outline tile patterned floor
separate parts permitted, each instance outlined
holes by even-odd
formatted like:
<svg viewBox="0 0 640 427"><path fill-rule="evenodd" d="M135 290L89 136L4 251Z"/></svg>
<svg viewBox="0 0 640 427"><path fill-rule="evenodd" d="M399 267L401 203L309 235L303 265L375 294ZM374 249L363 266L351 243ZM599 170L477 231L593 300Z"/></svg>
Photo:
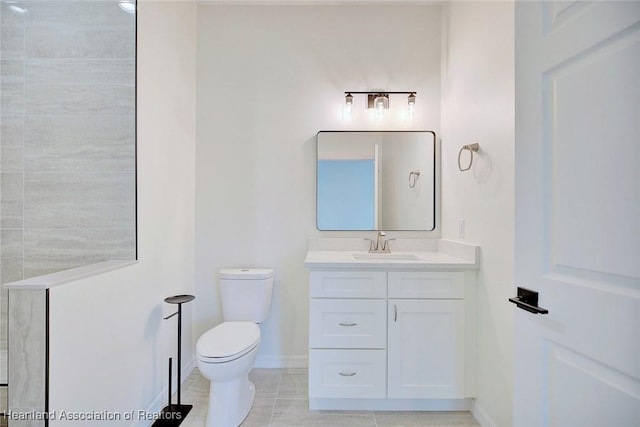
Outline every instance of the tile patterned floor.
<svg viewBox="0 0 640 427"><path fill-rule="evenodd" d="M314 411L308 409L307 376L307 369L256 369L249 374L256 387L256 396L252 409L241 427L357 427L361 426L378 427L479 427L478 423L469 412L410 412L366 411ZM185 382L182 389L182 402L195 406L180 427L204 427L206 417L209 383L196 369Z"/></svg>

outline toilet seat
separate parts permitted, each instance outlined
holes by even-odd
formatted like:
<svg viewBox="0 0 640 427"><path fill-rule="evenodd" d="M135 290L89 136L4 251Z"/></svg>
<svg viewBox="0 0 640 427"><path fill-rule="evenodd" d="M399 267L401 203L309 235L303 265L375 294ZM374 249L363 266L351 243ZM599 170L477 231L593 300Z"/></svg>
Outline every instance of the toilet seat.
<svg viewBox="0 0 640 427"><path fill-rule="evenodd" d="M225 322L204 333L199 339L197 343L197 355L200 361L207 363L223 363L232 361L241 357L253 350L260 343L260 330L258 324L251 322Z"/></svg>

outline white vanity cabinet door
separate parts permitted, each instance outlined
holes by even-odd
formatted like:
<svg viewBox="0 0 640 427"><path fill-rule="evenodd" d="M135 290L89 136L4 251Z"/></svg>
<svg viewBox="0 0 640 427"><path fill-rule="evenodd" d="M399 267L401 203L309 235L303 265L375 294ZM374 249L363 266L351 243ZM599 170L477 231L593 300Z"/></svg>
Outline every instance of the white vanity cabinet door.
<svg viewBox="0 0 640 427"><path fill-rule="evenodd" d="M386 348L386 301L381 299L366 300L354 299L310 299L310 327L309 344L311 348L361 348L382 349Z"/></svg>
<svg viewBox="0 0 640 427"><path fill-rule="evenodd" d="M313 350L309 351L309 365L313 368L309 370L309 398L386 398L386 350Z"/></svg>
<svg viewBox="0 0 640 427"><path fill-rule="evenodd" d="M377 298L384 299L387 295L387 273L378 271L310 271L310 298Z"/></svg>
<svg viewBox="0 0 640 427"><path fill-rule="evenodd" d="M464 382L465 349L464 342L464 300L414 300L388 299L388 398L421 398L452 399L465 397Z"/></svg>

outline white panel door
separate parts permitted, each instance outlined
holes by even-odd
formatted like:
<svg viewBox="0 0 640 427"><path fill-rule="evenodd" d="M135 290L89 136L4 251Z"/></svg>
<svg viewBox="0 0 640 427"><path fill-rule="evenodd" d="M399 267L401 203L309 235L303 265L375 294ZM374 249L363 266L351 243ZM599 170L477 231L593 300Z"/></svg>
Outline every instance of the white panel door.
<svg viewBox="0 0 640 427"><path fill-rule="evenodd" d="M539 292L538 305L548 310L548 314L535 314L516 309L514 426L601 427L640 427L640 2L517 2L515 7L516 43L516 260L515 271L516 285Z"/></svg>

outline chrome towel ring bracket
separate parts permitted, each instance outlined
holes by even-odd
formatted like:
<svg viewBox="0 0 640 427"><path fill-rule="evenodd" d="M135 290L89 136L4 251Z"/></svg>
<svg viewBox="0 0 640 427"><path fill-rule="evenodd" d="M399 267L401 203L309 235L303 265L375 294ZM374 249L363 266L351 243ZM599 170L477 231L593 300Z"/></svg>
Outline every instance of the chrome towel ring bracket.
<svg viewBox="0 0 640 427"><path fill-rule="evenodd" d="M458 154L458 167L460 171L466 171L470 169L473 163L473 154L474 152L478 152L479 148L480 148L478 143L472 143L474 144L466 145L462 146ZM464 151L467 150L470 152L470 157L468 165L466 168L463 168L461 164L461 156L463 151Z"/></svg>

